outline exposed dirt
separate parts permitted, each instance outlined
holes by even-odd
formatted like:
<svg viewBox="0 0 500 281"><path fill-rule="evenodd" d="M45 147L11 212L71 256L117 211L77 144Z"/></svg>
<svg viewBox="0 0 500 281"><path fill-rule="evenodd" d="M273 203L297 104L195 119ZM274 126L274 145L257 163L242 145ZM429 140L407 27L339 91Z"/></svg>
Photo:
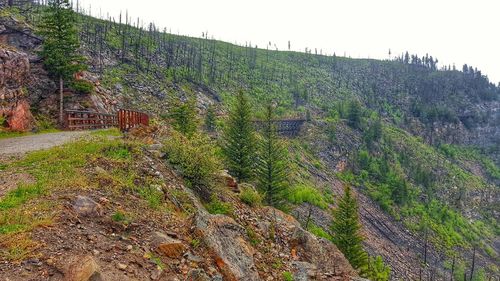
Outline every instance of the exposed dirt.
<svg viewBox="0 0 500 281"><path fill-rule="evenodd" d="M0 199L9 191L17 187L18 185L23 184L29 184L34 182L34 180L32 176L26 173L22 173L9 171L0 171Z"/></svg>

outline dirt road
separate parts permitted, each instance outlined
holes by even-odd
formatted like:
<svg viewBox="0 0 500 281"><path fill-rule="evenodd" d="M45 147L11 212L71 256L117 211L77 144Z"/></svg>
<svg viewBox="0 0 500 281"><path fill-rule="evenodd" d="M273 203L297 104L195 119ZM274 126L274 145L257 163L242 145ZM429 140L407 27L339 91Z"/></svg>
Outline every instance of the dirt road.
<svg viewBox="0 0 500 281"><path fill-rule="evenodd" d="M90 133L89 131L69 131L67 132L60 132L26 136L3 139L0 139L0 156L7 156L20 154L32 151L45 149L60 145L79 138L86 135Z"/></svg>

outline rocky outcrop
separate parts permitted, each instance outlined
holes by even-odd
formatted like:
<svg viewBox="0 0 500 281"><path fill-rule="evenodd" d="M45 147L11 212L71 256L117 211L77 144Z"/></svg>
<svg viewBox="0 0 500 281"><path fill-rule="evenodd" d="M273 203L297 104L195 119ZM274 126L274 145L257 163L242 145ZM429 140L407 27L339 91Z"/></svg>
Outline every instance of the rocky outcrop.
<svg viewBox="0 0 500 281"><path fill-rule="evenodd" d="M17 131L26 131L31 129L33 125L33 117L30 110L30 106L24 89L24 85L28 76L30 68L28 57L25 53L6 47L0 47L0 114L5 120L5 124L0 124L7 127L12 130Z"/></svg>
<svg viewBox="0 0 500 281"><path fill-rule="evenodd" d="M261 280L257 271L253 258L254 250L245 239L246 235L245 229L235 222L232 218L221 215L212 215L203 210L199 210L195 220L195 225L198 235L202 237L204 242L211 251L213 256L220 271L223 275L225 280L233 281L240 280L256 281Z"/></svg>
<svg viewBox="0 0 500 281"><path fill-rule="evenodd" d="M269 218L272 218L276 224L276 235L280 236L280 240L288 241L292 257L295 261L293 263L295 280L330 280L334 277L349 281L351 277L356 277L357 273L351 266L339 249L331 242L322 238L317 237L311 233L303 229L295 218L276 209L267 207L264 210Z"/></svg>

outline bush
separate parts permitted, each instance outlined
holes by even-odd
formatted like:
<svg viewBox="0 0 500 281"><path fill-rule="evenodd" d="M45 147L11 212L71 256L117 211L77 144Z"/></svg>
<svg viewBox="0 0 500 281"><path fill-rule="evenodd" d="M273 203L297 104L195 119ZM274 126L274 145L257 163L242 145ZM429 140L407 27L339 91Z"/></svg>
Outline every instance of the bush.
<svg viewBox="0 0 500 281"><path fill-rule="evenodd" d="M180 171L188 186L196 191L205 199L209 199L216 174L221 168L221 164L220 160L217 156L217 152L215 147L211 142L209 138L199 134L195 134L188 138L181 133L176 131L172 131L169 137L164 143L164 151L169 162L175 166Z"/></svg>
<svg viewBox="0 0 500 281"><path fill-rule="evenodd" d="M5 126L6 121L6 117L2 115L0 115L0 128Z"/></svg>
<svg viewBox="0 0 500 281"><path fill-rule="evenodd" d="M262 201L262 196L256 190L249 186L247 187L243 187L240 196L241 201L252 207L255 207L261 205Z"/></svg>
<svg viewBox="0 0 500 281"><path fill-rule="evenodd" d="M288 199L291 203L298 204L307 203L316 206L320 208L324 209L328 206L324 200L323 195L319 191L312 187L304 185L298 185L291 189L288 195Z"/></svg>
<svg viewBox="0 0 500 281"><path fill-rule="evenodd" d="M224 202L220 201L217 197L213 197L211 201L205 206L208 212L212 214L232 215L233 211L233 206L229 203Z"/></svg>
<svg viewBox="0 0 500 281"><path fill-rule="evenodd" d="M294 279L292 273L288 271L284 272L283 273L283 279L286 281L293 281Z"/></svg>
<svg viewBox="0 0 500 281"><path fill-rule="evenodd" d="M91 82L83 80L74 80L72 83L71 81L70 88L73 90L78 94L89 94L93 92L94 90L94 86Z"/></svg>
<svg viewBox="0 0 500 281"><path fill-rule="evenodd" d="M39 131L44 131L53 129L56 127L53 121L49 116L45 115L39 115L35 117L36 126ZM0 119L0 123L1 125L1 121Z"/></svg>
<svg viewBox="0 0 500 281"><path fill-rule="evenodd" d="M382 257L378 256L376 258L370 257L369 259L369 263L367 275L368 278L373 281L385 281L389 280L391 271L390 267L384 264Z"/></svg>

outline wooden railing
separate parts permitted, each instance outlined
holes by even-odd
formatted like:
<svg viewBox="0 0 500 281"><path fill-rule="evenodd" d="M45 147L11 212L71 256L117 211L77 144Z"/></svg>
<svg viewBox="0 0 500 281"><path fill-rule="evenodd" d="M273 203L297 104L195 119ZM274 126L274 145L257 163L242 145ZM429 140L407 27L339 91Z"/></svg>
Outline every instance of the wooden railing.
<svg viewBox="0 0 500 281"><path fill-rule="evenodd" d="M147 126L149 125L149 116L145 113L123 109L120 109L117 114L108 114L89 111L71 110L65 110L65 128L68 130L82 130L103 129L117 127L122 131L127 131L132 128L142 125Z"/></svg>
<svg viewBox="0 0 500 281"><path fill-rule="evenodd" d="M146 114L141 112L134 111L122 109L120 109L118 113L118 119L119 127L121 131L127 131L132 128L142 125L147 126L149 125L149 115Z"/></svg>
<svg viewBox="0 0 500 281"><path fill-rule="evenodd" d="M114 127L118 127L118 116L115 114L107 114L95 112L88 111L70 110L65 110L65 128L69 130L81 130L102 129Z"/></svg>

